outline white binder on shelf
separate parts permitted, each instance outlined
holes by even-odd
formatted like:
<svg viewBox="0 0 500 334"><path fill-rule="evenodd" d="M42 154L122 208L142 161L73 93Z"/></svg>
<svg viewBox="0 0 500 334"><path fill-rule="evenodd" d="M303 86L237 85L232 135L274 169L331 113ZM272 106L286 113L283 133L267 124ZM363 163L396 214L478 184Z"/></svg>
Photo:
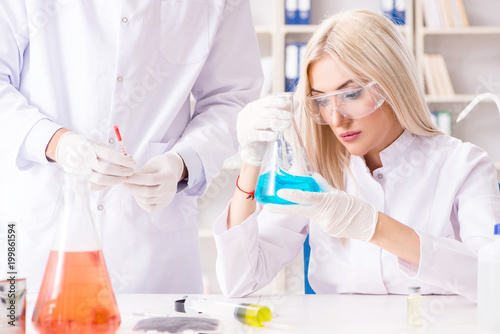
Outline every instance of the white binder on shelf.
<svg viewBox="0 0 500 334"><path fill-rule="evenodd" d="M306 24L304 25L310 24L311 8L311 0L298 0L298 20L297 24Z"/></svg>
<svg viewBox="0 0 500 334"><path fill-rule="evenodd" d="M285 0L285 24L298 24L298 12L299 0Z"/></svg>
<svg viewBox="0 0 500 334"><path fill-rule="evenodd" d="M287 92L291 92L295 91L295 88L298 81L299 73L298 69L299 57L299 45L296 43L288 43L285 48L285 87Z"/></svg>

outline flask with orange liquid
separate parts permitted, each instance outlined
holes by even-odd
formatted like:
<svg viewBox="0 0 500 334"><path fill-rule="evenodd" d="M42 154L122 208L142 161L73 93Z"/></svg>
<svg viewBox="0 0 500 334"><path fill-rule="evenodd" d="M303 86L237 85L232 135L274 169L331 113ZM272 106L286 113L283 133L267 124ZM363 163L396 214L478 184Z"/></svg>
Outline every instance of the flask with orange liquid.
<svg viewBox="0 0 500 334"><path fill-rule="evenodd" d="M41 287L35 307L32 320L35 328L40 334L73 333L97 333L106 334L115 333L120 325L121 320L105 263L93 217L90 211L89 196L89 184L87 178L83 176L64 174L62 197L62 204L59 208L58 225Z"/></svg>

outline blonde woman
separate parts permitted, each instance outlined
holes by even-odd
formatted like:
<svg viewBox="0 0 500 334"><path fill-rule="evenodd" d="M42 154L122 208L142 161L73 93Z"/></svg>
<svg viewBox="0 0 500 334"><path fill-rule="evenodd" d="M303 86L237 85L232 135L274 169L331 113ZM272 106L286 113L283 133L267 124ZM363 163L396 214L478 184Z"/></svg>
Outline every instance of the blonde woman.
<svg viewBox="0 0 500 334"><path fill-rule="evenodd" d="M265 143L276 138L276 131L291 126L290 114L280 109L280 101L271 97L253 102L239 113L238 134L244 162L233 198L227 209L214 224L218 252L218 277L224 294L242 296L253 292L269 283L277 273L297 256L308 233L310 237L311 252L309 282L316 293L341 293L406 294L409 286L419 285L423 294L460 294L472 300L476 300L477 249L492 237L494 223L500 221L500 200L494 164L482 149L443 134L431 124L430 114L418 85L413 58L402 36L390 22L380 14L365 10L343 12L325 20L309 41L296 94L300 102L301 132L313 169L323 177L319 182L330 184L327 192L313 193L296 190L279 190L278 196L302 205L267 205L261 209L248 194L255 190Z"/></svg>

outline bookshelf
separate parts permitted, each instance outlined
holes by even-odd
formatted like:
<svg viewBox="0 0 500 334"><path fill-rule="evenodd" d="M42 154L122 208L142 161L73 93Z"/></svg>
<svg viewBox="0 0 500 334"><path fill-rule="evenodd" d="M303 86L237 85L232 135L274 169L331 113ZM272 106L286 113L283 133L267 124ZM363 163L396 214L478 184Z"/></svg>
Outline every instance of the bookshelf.
<svg viewBox="0 0 500 334"><path fill-rule="evenodd" d="M487 35L491 35L500 34L500 27L492 26L473 26L469 27L465 27L445 28L434 28L422 27L420 32L424 35Z"/></svg>
<svg viewBox="0 0 500 334"><path fill-rule="evenodd" d="M455 71L450 71L454 85L462 86L455 90L455 94L444 96L440 96L426 94L425 98L430 107L438 109L449 109L452 113L452 123L457 131L453 134L465 141L472 141L481 147L483 143L487 144L488 140L483 139L481 144L474 140L485 135L475 136L465 130L466 125L461 123L457 126L454 122L456 117L480 92L476 89L471 89L473 85L465 85L463 81L477 81L481 74L473 75L466 75L459 72L466 72L466 69L457 66L458 50L463 50L467 55L476 54L478 48L473 51L469 50L469 43L482 40L485 45L492 44L495 51L500 53L499 43L500 37L500 25L495 25L498 21L494 22L490 21L483 26L475 25L473 19L469 26L459 27L427 27L425 23L424 0L415 0L414 11L415 54L419 78L423 89L425 88L424 79L425 74L424 63L424 56L431 41L434 40L434 45L439 45L442 49L446 49L445 45L453 44L455 54L448 52L447 64L455 62ZM483 23L483 19L488 16L485 10L493 2L483 1L473 6L471 2L464 0L465 5L470 7L465 8L477 16L476 22ZM498 66L498 61L476 65L484 77L488 67L494 68ZM481 109L495 109L494 105L490 99L481 102ZM495 163L500 183L500 160ZM476 131L481 126L477 120L471 127ZM490 117L498 117L498 113L492 112ZM489 151L495 151L487 148L483 147ZM492 122L497 121L493 118Z"/></svg>
<svg viewBox="0 0 500 334"><path fill-rule="evenodd" d="M449 96L445 96L427 95L425 96L426 100L427 103L432 104L452 103L467 104L471 102L476 96L477 95L469 94L456 94ZM483 101L486 102L491 102L489 101Z"/></svg>
<svg viewBox="0 0 500 334"><path fill-rule="evenodd" d="M270 17L268 17L265 23L258 22L255 26L256 32L260 41L264 39L271 39L263 46L261 44L261 52L263 48L265 53L270 53L272 60L272 93L281 92L285 91L285 47L288 41L301 42L306 42L310 36L317 28L319 23L322 19L342 10L360 8L364 8L379 11L379 1L363 1L359 0L350 2L317 0L311 0L311 24L307 25L291 25L285 24L285 0L262 1L256 0L252 0L252 5L261 10L264 8L270 12ZM414 42L413 19L413 0L406 0L405 15L406 24L398 27L407 40L409 48L413 51Z"/></svg>
<svg viewBox="0 0 500 334"><path fill-rule="evenodd" d="M424 23L424 0L415 0L414 8L415 18L415 54L420 82L423 90L425 87L424 72L424 60L426 39L431 37L442 38L449 36L500 35L500 26L478 26L456 27L427 27ZM436 104L443 103L468 103L474 98L475 94L454 94L447 96L440 96L426 95L427 102Z"/></svg>

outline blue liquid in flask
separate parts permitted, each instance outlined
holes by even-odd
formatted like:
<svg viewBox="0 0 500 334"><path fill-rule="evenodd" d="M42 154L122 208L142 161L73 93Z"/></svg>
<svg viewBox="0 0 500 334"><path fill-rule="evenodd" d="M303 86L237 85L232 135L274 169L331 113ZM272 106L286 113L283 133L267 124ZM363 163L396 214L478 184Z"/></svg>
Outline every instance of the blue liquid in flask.
<svg viewBox="0 0 500 334"><path fill-rule="evenodd" d="M281 170L278 172L273 172L275 171L265 173L259 176L255 194L255 197L258 202L262 204L297 204L297 203L285 200L277 196L277 191L281 189L297 189L310 192L321 192L320 188L316 181L312 177L302 176L297 176L289 174Z"/></svg>

